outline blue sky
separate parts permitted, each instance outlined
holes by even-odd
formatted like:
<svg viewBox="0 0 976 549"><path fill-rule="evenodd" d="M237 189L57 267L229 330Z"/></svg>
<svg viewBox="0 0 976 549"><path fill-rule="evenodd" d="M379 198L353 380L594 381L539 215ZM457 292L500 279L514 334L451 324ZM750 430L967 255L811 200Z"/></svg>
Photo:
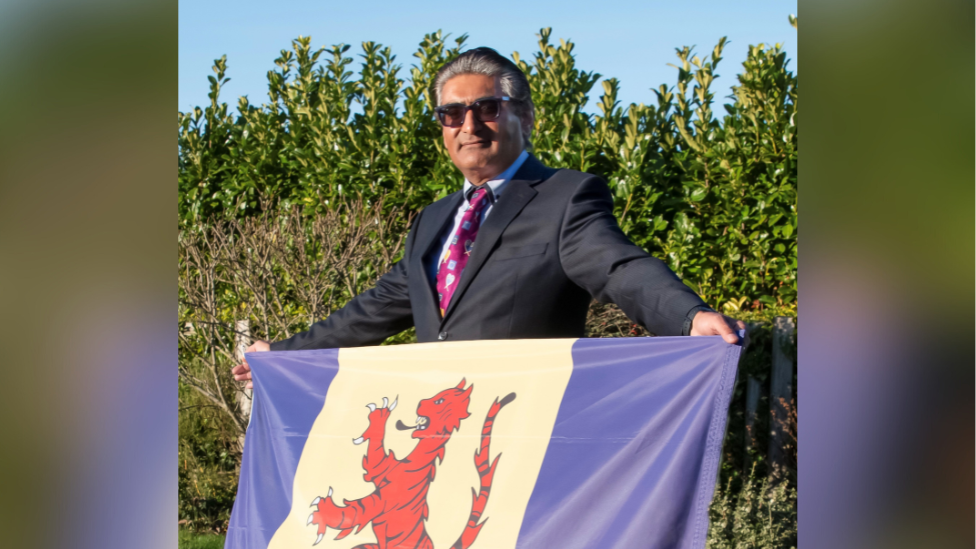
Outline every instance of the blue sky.
<svg viewBox="0 0 976 549"><path fill-rule="evenodd" d="M676 70L666 64L676 62L674 48L693 44L700 55L708 54L722 35L729 38L713 89L718 103L725 102L750 45L782 43L795 72L797 68L797 31L788 24L788 15L798 13L796 0L761 0L745 2L688 0L684 1L513 1L503 0L457 3L410 3L386 1L348 2L298 0L260 1L193 0L179 3L179 111L209 104L207 77L214 59L227 54L229 81L220 98L234 108L240 95L247 95L253 105L267 102L266 74L281 49L290 49L291 40L300 35L311 36L314 48L341 43L353 45L347 54L356 59L351 67L358 72L360 44L369 40L389 46L404 68L400 76L408 77L413 54L425 34L441 29L455 37L468 33L467 47L489 46L508 56L516 50L525 59L538 51L536 35L541 27L553 27L551 42L558 44L559 37L574 41L577 68L619 79L621 104L655 102L652 87L675 84ZM602 89L598 82L590 96L589 112L594 112Z"/></svg>

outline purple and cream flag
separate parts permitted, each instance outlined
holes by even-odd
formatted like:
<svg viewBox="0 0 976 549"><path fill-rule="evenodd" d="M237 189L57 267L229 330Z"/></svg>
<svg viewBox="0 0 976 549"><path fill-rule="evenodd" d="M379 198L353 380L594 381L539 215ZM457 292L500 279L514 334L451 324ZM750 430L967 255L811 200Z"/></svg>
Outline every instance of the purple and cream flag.
<svg viewBox="0 0 976 549"><path fill-rule="evenodd" d="M226 541L226 548L434 549L703 547L740 348L714 336L606 339L483 341L247 354L254 381L254 401L244 449L239 486Z"/></svg>

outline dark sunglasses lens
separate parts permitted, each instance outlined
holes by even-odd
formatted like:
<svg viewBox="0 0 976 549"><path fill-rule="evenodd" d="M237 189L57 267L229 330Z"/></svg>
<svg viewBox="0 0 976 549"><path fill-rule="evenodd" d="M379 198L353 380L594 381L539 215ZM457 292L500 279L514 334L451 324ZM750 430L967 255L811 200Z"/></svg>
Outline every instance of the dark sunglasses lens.
<svg viewBox="0 0 976 549"><path fill-rule="evenodd" d="M447 106L439 109L438 112L442 124L449 127L457 126L463 124L463 120L465 111L464 107L460 106Z"/></svg>
<svg viewBox="0 0 976 549"><path fill-rule="evenodd" d="M474 106L477 116L480 121L492 121L497 119L499 115L500 101L496 99L486 99L477 102Z"/></svg>

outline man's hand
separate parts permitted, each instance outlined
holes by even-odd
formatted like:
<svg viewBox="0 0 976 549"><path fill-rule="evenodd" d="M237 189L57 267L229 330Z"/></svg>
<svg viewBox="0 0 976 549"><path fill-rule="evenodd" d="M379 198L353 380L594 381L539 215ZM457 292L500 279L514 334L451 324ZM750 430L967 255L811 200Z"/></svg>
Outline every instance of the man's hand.
<svg viewBox="0 0 976 549"><path fill-rule="evenodd" d="M251 370L245 359L243 363L232 368L232 372L234 375L234 379L238 381L247 381L246 388L249 389L253 388ZM246 353L255 352L261 352L270 351L270 345L267 341L257 340L245 350Z"/></svg>
<svg viewBox="0 0 976 549"><path fill-rule="evenodd" d="M690 331L690 336L704 336L721 335L726 342L733 344L740 342L736 330L746 330L745 322L730 318L717 312L699 311L694 317L692 321L692 327Z"/></svg>

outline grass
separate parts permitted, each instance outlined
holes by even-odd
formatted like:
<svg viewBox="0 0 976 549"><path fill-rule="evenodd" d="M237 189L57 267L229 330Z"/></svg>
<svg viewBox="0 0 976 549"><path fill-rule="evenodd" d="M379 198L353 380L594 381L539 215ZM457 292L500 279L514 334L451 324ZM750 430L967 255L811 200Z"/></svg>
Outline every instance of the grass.
<svg viewBox="0 0 976 549"><path fill-rule="evenodd" d="M179 549L223 549L225 538L223 535L211 534L198 534L182 529L179 531L178 544Z"/></svg>

